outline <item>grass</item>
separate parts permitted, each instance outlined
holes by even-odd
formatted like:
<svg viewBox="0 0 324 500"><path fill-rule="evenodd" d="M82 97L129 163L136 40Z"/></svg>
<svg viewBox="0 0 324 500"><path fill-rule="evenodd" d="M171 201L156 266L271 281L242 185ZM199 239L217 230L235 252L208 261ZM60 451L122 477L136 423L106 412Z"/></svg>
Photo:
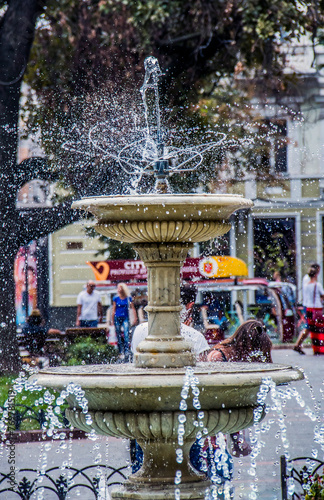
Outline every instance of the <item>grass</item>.
<svg viewBox="0 0 324 500"><path fill-rule="evenodd" d="M10 387L12 387L12 381L17 377L13 376L1 376L0 379L0 406L3 406L8 397L8 392Z"/></svg>
<svg viewBox="0 0 324 500"><path fill-rule="evenodd" d="M49 404L44 401L44 394L50 394L57 397L59 394L52 390L40 389L42 390L31 390L24 387L24 383L28 377L28 373L23 379L16 376L0 376L0 421L2 416L3 407L8 398L9 389L13 389L15 394L13 401L10 401L10 407L13 414L17 412L21 415L24 415L24 419L21 423L20 430L40 430L40 425L33 417L33 411L29 411L25 414L26 406L31 407L37 413L41 410L47 411ZM62 412L64 407L63 405Z"/></svg>

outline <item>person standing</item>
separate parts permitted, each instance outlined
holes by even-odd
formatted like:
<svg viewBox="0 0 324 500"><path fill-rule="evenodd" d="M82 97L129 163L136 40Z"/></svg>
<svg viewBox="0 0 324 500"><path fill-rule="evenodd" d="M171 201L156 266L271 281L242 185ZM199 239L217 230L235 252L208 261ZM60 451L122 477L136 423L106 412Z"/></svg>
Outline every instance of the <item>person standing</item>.
<svg viewBox="0 0 324 500"><path fill-rule="evenodd" d="M26 323L22 329L22 333L24 337L25 346L31 355L39 354L45 343L46 338L47 334L47 329L45 325L45 321L43 318L39 309L36 308L32 310L30 315L27 319Z"/></svg>
<svg viewBox="0 0 324 500"><path fill-rule="evenodd" d="M295 308L296 300L295 294L290 282L288 278L286 278L283 280L279 271L275 271L273 275L273 277L274 281L278 282L278 285L281 289L282 293L284 296L288 306L292 309L294 314L296 314Z"/></svg>
<svg viewBox="0 0 324 500"><path fill-rule="evenodd" d="M322 284L317 282L317 278L321 267L315 263L310 266L308 273L303 277L302 284L303 307L306 320L306 328L302 330L293 348L297 353L304 355L305 353L302 348L302 345L310 333L309 322L310 317L314 315L321 316L323 307L320 293L324 294Z"/></svg>
<svg viewBox="0 0 324 500"><path fill-rule="evenodd" d="M113 298L113 302L111 314L111 325L115 325L119 354L125 357L125 361L129 362L129 333L130 325L129 310L131 310L134 318L132 326L134 326L137 322L137 314L127 286L125 283L119 283L117 287L117 294ZM122 327L123 329L123 336L122 333Z"/></svg>
<svg viewBox="0 0 324 500"><path fill-rule="evenodd" d="M100 294L95 290L96 284L91 280L86 283L86 289L80 292L77 298L77 313L76 326L81 328L86 327L98 327L98 322L102 322L102 306Z"/></svg>

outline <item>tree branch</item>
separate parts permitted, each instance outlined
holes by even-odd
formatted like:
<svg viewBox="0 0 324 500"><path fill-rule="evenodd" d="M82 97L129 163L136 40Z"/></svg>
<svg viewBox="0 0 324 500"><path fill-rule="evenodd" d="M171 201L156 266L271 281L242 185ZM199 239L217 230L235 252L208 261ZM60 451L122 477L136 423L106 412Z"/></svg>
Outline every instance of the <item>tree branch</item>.
<svg viewBox="0 0 324 500"><path fill-rule="evenodd" d="M17 229L16 233L20 246L24 245L31 241L45 236L52 232L60 229L67 225L77 221L85 217L84 213L78 210L71 209L71 200L54 206L49 208L40 208L20 210L18 213L17 222Z"/></svg>
<svg viewBox="0 0 324 500"><path fill-rule="evenodd" d="M15 172L16 178L17 191L25 184L35 179L39 179L44 181L53 182L58 181L60 173L54 172L46 157L33 157L24 160L18 165Z"/></svg>

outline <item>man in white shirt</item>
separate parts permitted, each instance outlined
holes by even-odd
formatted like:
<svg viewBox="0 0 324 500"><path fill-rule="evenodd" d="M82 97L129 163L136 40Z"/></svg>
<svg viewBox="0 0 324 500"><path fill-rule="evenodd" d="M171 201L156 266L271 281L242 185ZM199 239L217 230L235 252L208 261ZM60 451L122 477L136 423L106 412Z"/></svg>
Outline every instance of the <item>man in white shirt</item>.
<svg viewBox="0 0 324 500"><path fill-rule="evenodd" d="M181 301L184 307L184 309L181 320L180 332L183 337L191 344L196 357L200 361L206 361L207 354L210 349L207 341L202 333L188 325L184 324L184 321L188 319L188 313L190 310L190 305L194 304L197 291L195 287L190 285L181 286ZM148 336L148 323L144 322L136 327L133 334L131 344L131 351L134 356L138 344Z"/></svg>
<svg viewBox="0 0 324 500"><path fill-rule="evenodd" d="M102 320L102 306L100 294L95 290L96 284L91 280L86 283L86 289L80 292L77 298L77 313L76 326L81 327L97 327L99 322Z"/></svg>
<svg viewBox="0 0 324 500"><path fill-rule="evenodd" d="M194 352L198 360L202 361L206 360L206 356L210 348L203 334L197 330L191 327L181 323L180 331L181 335L191 344ZM144 322L136 327L132 337L131 346L131 350L134 355L138 344L147 337L148 333L148 323Z"/></svg>

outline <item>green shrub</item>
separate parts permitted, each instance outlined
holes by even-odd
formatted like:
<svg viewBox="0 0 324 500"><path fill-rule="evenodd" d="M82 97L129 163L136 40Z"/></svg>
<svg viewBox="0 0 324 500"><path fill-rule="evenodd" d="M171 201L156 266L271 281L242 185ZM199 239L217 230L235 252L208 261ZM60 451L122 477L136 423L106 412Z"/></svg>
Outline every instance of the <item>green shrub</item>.
<svg viewBox="0 0 324 500"><path fill-rule="evenodd" d="M7 399L8 397L8 392L11 387L13 382L16 377L14 376L1 376L0 379L0 407L2 407Z"/></svg>
<svg viewBox="0 0 324 500"><path fill-rule="evenodd" d="M305 500L323 500L324 498L324 487L323 476L319 476L318 474L315 474L314 477L310 477L306 482L306 484L308 483L309 488L306 494L305 495Z"/></svg>
<svg viewBox="0 0 324 500"><path fill-rule="evenodd" d="M87 365L92 364L107 364L116 362L118 355L118 351L113 347L109 345L103 340L96 340L90 337L85 338L81 338L77 340L67 348L65 356L65 364L70 366L83 364Z"/></svg>

